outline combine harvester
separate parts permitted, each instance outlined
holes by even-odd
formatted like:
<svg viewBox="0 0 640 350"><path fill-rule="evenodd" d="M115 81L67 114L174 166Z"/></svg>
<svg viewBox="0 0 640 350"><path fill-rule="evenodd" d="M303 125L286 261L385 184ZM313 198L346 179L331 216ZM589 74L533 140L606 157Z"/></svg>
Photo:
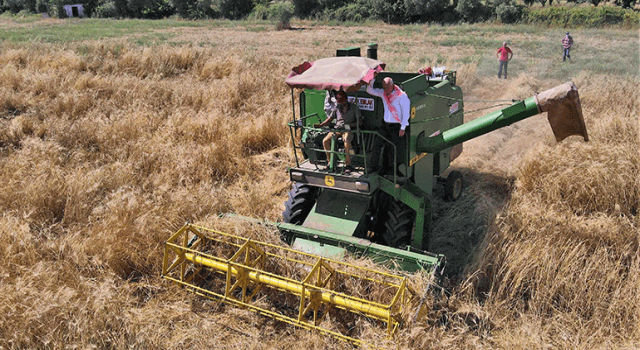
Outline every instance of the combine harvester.
<svg viewBox="0 0 640 350"><path fill-rule="evenodd" d="M432 205L431 198L435 186L444 186L445 199L456 201L462 193L463 181L461 172L449 170L450 163L461 153L463 142L546 111L553 132L558 142L571 135L579 135L588 140L576 86L569 82L463 124L463 92L456 82L456 71L443 71L438 74L384 72L385 64L377 59L377 44L368 47L368 57L360 57L360 48L340 49L335 57L305 63L293 69L286 82L292 89L293 119L289 124L297 163L288 170L293 187L285 204L282 223L268 223L277 227L283 240L293 248L285 248L187 224L165 243L163 277L206 297L222 300L307 329L314 329L356 344L362 343L347 328L341 330L331 318L341 319L340 325L356 315L385 324L390 336L402 324L409 309L423 310L411 303L419 299L406 277L340 262L347 253L368 257L381 264L408 271L425 270L435 279L444 267L444 256L428 252ZM356 128L349 130L353 135L351 158L355 171L346 172L344 142L339 138L333 138L328 158L322 146L322 138L333 128L318 128L317 124L326 119L323 107L327 90L345 90L351 101L358 103L361 116ZM411 99L410 126L400 144L395 144L379 134L384 112L382 99L366 93L366 85L373 81L373 88L380 88L384 77L390 77ZM381 144L388 150L403 149L399 157L372 157L373 146ZM394 174L381 175L376 169L382 168L386 161ZM299 103L296 109L296 92Z"/></svg>

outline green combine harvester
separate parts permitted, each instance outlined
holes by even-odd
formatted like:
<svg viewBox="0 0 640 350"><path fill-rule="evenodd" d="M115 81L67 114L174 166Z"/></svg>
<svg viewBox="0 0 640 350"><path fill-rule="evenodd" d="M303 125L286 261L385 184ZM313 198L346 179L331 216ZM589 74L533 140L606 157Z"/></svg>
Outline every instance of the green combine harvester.
<svg viewBox="0 0 640 350"><path fill-rule="evenodd" d="M435 279L444 264L444 256L429 252L434 186L444 186L444 198L453 202L461 196L464 182L461 172L449 169L451 162L461 154L463 142L544 112L548 112L548 119L557 142L573 134L588 139L576 86L569 82L468 122L463 122L464 104L462 89L456 83L456 71L439 70L436 74L386 72L384 63L377 60L377 45L370 44L367 57L360 57L360 48L339 49L336 56L305 63L293 69L286 82L291 88L293 116L289 125L296 161L288 170L292 186L283 214L283 222L273 223L290 249L187 224L165 243L163 277L207 297L224 301L308 329L314 329L356 344L362 343L350 335L330 330L320 324L324 316L337 309L386 323L389 334L402 324L402 314L417 295L405 277L342 263L345 254L370 257L378 263L407 271L426 270ZM410 124L400 144L383 137L380 132L385 108L381 99L366 92L368 83L379 89L385 77L390 77L410 98ZM316 126L326 119L324 104L328 90L344 90L350 101L357 103L361 115L356 127L346 130ZM389 291L388 298L382 301L353 296L342 290L345 279L360 279ZM299 307L292 313L289 307L277 312L260 304L260 296L266 289L299 297ZM353 133L352 149L349 154L354 170L346 172L344 141L338 137L332 138L329 152L323 150L322 139L331 131ZM306 271L298 278L283 276L281 263L301 266L299 271ZM387 150L380 157L373 159L374 148L380 145ZM394 172L383 175L377 170L386 167ZM396 148L404 151L395 157Z"/></svg>
<svg viewBox="0 0 640 350"><path fill-rule="evenodd" d="M338 257L346 251L365 253L380 262L390 262L410 271L421 269L433 270L442 264L443 256L428 252L432 205L431 198L435 185L444 186L444 198L455 202L460 196L463 188L462 173L448 170L451 162L461 154L463 142L549 110L549 120L558 142L570 135L581 135L587 140L577 89L573 83L567 83L467 123L463 123L463 91L456 83L456 72L443 70L441 74L428 76L417 73L396 73L382 71L383 63L372 58L359 57L359 48L338 50L336 57L303 64L295 69L286 81L292 89L302 89L299 96L299 116L289 123L296 155L296 165L288 170L293 187L285 204L284 222L278 225L286 241L296 249L324 256ZM368 94L365 86L375 74L373 88L380 87L384 77L390 77L408 96L411 102L409 128L400 145L384 139L384 147L392 149L398 148L407 150L396 159L371 159L376 138L383 138L377 131L383 121L384 109L382 99ZM326 93L321 88L347 91L351 100L359 103L362 121L355 130L350 130L354 135L352 161L358 171L344 173L345 154L342 139L333 140L329 160L320 141L331 128L321 129L312 127L327 117L323 109ZM376 170L385 162L392 162L391 169L401 169L390 176L380 176ZM370 45L369 56L376 57L375 46ZM346 82L345 75L356 78ZM323 171L325 163L329 171Z"/></svg>

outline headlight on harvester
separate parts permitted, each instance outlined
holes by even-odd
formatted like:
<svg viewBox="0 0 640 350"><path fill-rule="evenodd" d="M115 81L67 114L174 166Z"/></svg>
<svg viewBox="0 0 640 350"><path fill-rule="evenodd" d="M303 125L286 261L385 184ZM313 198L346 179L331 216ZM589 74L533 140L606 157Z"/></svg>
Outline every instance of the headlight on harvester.
<svg viewBox="0 0 640 350"><path fill-rule="evenodd" d="M297 172L293 171L295 172L291 172L291 179L294 181L302 182L305 181L305 177L303 173L301 172Z"/></svg>
<svg viewBox="0 0 640 350"><path fill-rule="evenodd" d="M356 189L360 191L363 191L368 192L369 190L369 183L363 182L356 182Z"/></svg>

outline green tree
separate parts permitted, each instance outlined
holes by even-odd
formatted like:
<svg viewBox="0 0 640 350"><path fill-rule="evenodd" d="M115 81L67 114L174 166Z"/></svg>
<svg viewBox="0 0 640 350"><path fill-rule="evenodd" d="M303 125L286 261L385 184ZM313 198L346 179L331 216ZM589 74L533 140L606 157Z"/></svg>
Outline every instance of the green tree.
<svg viewBox="0 0 640 350"><path fill-rule="evenodd" d="M333 10L337 9L344 6L348 4L349 0L318 0L320 8L324 9Z"/></svg>
<svg viewBox="0 0 640 350"><path fill-rule="evenodd" d="M357 1L346 6L341 7L333 12L334 18L338 20L343 21L361 22L371 17L371 8L368 4L367 0L357 0Z"/></svg>
<svg viewBox="0 0 640 350"><path fill-rule="evenodd" d="M46 0L37 0L36 5L36 13L44 13L48 12L48 1Z"/></svg>
<svg viewBox="0 0 640 350"><path fill-rule="evenodd" d="M118 16L122 18L129 17L128 2L128 0L114 0L114 4L115 10Z"/></svg>
<svg viewBox="0 0 640 350"><path fill-rule="evenodd" d="M3 7L7 10L11 12L12 14L16 14L24 9L24 3L20 0L4 0Z"/></svg>
<svg viewBox="0 0 640 350"><path fill-rule="evenodd" d="M459 0L456 10L464 20L470 23L481 22L487 19L491 13L489 8L479 0Z"/></svg>
<svg viewBox="0 0 640 350"><path fill-rule="evenodd" d="M441 16L449 6L450 0L404 0L405 7L408 14L412 14L412 17L418 18L422 21L441 21Z"/></svg>
<svg viewBox="0 0 640 350"><path fill-rule="evenodd" d="M631 8L635 5L637 1L635 0L616 0L615 3L616 5L621 6L623 7L621 8Z"/></svg>
<svg viewBox="0 0 640 350"><path fill-rule="evenodd" d="M387 23L404 23L408 22L408 17L407 11L404 0L371 0L372 9L372 13L378 18L382 20Z"/></svg>
<svg viewBox="0 0 640 350"><path fill-rule="evenodd" d="M306 18L310 17L314 13L320 11L320 4L318 0L292 0L294 8L294 15L300 18Z"/></svg>
<svg viewBox="0 0 640 350"><path fill-rule="evenodd" d="M226 18L235 20L240 19L246 16L252 12L254 7L254 4L252 0L220 0L220 11L222 16Z"/></svg>
<svg viewBox="0 0 640 350"><path fill-rule="evenodd" d="M518 6L511 4L503 4L505 3L499 5L496 9L496 14L499 21L503 23L510 24L519 22L522 18L522 8Z"/></svg>
<svg viewBox="0 0 640 350"><path fill-rule="evenodd" d="M160 19L172 15L176 11L168 0L129 0L127 17L150 19Z"/></svg>
<svg viewBox="0 0 640 350"><path fill-rule="evenodd" d="M118 13L115 7L115 2L111 0L102 0L98 5L93 13L92 17L101 18L108 18L119 17Z"/></svg>
<svg viewBox="0 0 640 350"><path fill-rule="evenodd" d="M190 18L194 18L194 14L197 13L197 6L198 0L170 0L175 9L177 13L180 17L189 19Z"/></svg>

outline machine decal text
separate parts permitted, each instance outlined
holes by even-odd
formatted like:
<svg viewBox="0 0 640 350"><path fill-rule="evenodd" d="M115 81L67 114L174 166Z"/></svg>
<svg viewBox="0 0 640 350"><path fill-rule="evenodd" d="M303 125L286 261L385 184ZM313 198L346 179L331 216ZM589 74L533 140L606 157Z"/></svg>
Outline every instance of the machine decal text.
<svg viewBox="0 0 640 350"><path fill-rule="evenodd" d="M374 109L374 99L370 98L358 98L358 102L357 103L359 107L360 110L373 111ZM348 99L350 103L354 103L356 97L350 96L349 95Z"/></svg>

